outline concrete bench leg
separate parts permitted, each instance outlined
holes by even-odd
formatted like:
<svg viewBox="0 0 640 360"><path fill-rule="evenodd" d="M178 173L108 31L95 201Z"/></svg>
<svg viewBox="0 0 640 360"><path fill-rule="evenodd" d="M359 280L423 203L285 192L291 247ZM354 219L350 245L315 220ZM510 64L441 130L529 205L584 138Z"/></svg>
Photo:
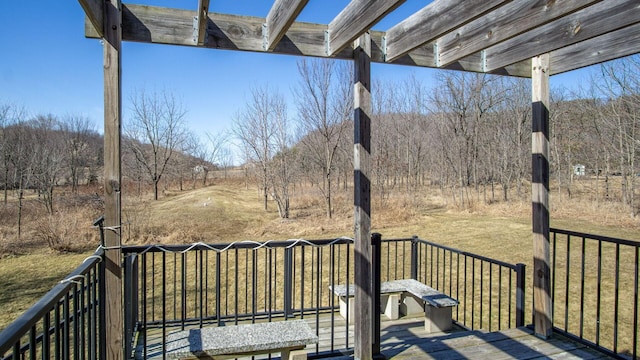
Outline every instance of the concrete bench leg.
<svg viewBox="0 0 640 360"><path fill-rule="evenodd" d="M286 350L282 351L281 355L281 359L284 360L306 360L307 358L307 353L304 349L301 349L297 350Z"/></svg>
<svg viewBox="0 0 640 360"><path fill-rule="evenodd" d="M400 305L400 312L406 316L408 315L421 314L425 312L424 306L424 302L422 300L418 300L414 297L410 295L402 295L402 301Z"/></svg>
<svg viewBox="0 0 640 360"><path fill-rule="evenodd" d="M446 307L438 308L430 305L426 305L425 310L425 330L429 333L446 331L452 329L452 307Z"/></svg>
<svg viewBox="0 0 640 360"><path fill-rule="evenodd" d="M353 297L340 297L339 299L340 311L340 315L349 322L353 322L354 320L354 302L355 298ZM349 310L349 318L347 319L347 306Z"/></svg>
<svg viewBox="0 0 640 360"><path fill-rule="evenodd" d="M392 294L384 295L381 298L381 307L386 317L391 320L397 320L399 317L400 293L396 294Z"/></svg>

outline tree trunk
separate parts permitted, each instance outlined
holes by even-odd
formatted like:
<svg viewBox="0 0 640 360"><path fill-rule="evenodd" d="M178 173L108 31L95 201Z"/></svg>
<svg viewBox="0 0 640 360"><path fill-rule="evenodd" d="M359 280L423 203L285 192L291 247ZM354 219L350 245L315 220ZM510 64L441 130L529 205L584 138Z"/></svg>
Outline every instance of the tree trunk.
<svg viewBox="0 0 640 360"><path fill-rule="evenodd" d="M263 186L263 190L262 188L263 193L264 209L266 211L268 211L268 188L267 186Z"/></svg>
<svg viewBox="0 0 640 360"><path fill-rule="evenodd" d="M160 179L154 179L154 200L158 200L158 191L159 183Z"/></svg>
<svg viewBox="0 0 640 360"><path fill-rule="evenodd" d="M9 170L7 165L5 171L4 190L4 204L6 208L8 201L8 176Z"/></svg>
<svg viewBox="0 0 640 360"><path fill-rule="evenodd" d="M21 222L22 218L23 196L23 192L22 187L20 187L18 197L19 202L18 205L18 240L20 240L21 236Z"/></svg>
<svg viewBox="0 0 640 360"><path fill-rule="evenodd" d="M331 181L330 174L327 174L327 187L326 196L327 214L328 218L332 218L332 213L331 194Z"/></svg>

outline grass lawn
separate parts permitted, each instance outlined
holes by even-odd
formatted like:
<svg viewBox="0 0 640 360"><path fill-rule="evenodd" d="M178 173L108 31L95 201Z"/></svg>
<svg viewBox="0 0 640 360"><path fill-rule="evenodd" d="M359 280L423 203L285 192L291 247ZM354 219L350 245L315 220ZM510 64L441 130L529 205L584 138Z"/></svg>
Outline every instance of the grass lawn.
<svg viewBox="0 0 640 360"><path fill-rule="evenodd" d="M313 239L353 235L353 219L350 191L337 192L334 202L336 206L334 219L327 219L311 189L297 189L291 219L279 220L275 204L271 203L269 211L264 211L257 191L237 184L213 186L166 195L158 201L141 201L131 198L123 209L123 240L125 244L144 243L149 244L156 243L175 244L201 242L215 243L238 241L300 238ZM383 202L374 200L372 212L372 230L381 233L384 238L396 238L417 235L424 239L511 263L525 263L531 270L532 262L532 242L530 213L530 204L523 202L492 205L473 211L451 211L427 193L416 196L391 197ZM34 249L25 254L5 257L0 260L0 328L4 328L75 268L92 252L55 254L44 246ZM580 216L564 208L552 213L551 227L637 240L637 228L592 220L598 215ZM531 285L530 273L526 284Z"/></svg>

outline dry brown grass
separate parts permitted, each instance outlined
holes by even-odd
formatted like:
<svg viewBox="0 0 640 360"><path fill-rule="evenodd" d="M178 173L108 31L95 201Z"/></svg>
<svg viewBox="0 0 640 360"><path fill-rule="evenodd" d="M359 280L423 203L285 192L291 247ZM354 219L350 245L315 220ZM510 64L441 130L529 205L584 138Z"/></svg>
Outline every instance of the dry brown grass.
<svg viewBox="0 0 640 360"><path fill-rule="evenodd" d="M220 243L251 239L258 240L303 238L310 239L353 236L353 218L352 189L335 191L333 201L334 216L330 220L325 215L324 204L316 188L297 185L293 192L291 218L279 219L275 204L270 201L268 211L263 211L260 194L254 186L247 188L242 180L217 180L213 185L193 190L167 191L159 201L150 200L150 195L125 197L123 215L123 243L128 244L179 244L199 242ZM532 267L531 204L527 198L506 202L485 203L480 195L467 209L451 208L449 200L435 188L411 192L397 191L382 199L374 193L372 197L372 230L382 233L384 238L419 236L424 239L512 263L524 263ZM11 293L0 300L3 309L10 309L0 321L1 328L76 266L87 253L80 255L59 255L48 248L44 234L56 234L63 245L59 250L85 251L97 247L97 232L90 224L100 213L93 205L84 206L70 201L58 217L48 218L39 212L37 202L28 202L25 213L25 232L21 240L17 241L12 208L0 208L0 274L10 271L13 275L0 285L0 293ZM629 239L638 239L639 220L631 217L628 212L614 201L595 202L589 197L588 186L569 197L565 194L551 193L551 226L560 228ZM14 260L31 265L22 270L19 277L13 274ZM50 278L40 278L42 268L55 270ZM39 292L23 285L34 283L41 284ZM42 229L40 239L36 229ZM526 284L531 284L530 275Z"/></svg>

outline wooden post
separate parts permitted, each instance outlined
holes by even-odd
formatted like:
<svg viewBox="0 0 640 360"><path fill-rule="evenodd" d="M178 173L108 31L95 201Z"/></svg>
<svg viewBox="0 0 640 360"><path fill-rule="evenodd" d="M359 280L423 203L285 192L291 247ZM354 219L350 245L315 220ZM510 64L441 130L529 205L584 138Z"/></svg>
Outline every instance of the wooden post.
<svg viewBox="0 0 640 360"><path fill-rule="evenodd" d="M123 339L124 328L123 323L121 254L121 143L121 65L122 17L120 0L105 0L104 23L104 146L105 230L105 301L103 310L106 318L106 332L101 340L105 342L106 359L123 359L124 354Z"/></svg>
<svg viewBox="0 0 640 360"><path fill-rule="evenodd" d="M532 205L533 243L534 270L533 279L533 316L536 335L545 338L549 337L552 332L552 306L550 292L551 283L550 274L549 218L549 163L548 159L549 147L549 113L548 109L549 99L549 55L545 54L532 59Z"/></svg>
<svg viewBox="0 0 640 360"><path fill-rule="evenodd" d="M354 65L355 69L354 92L354 187L355 255L354 265L355 299L354 313L355 325L355 337L354 342L356 359L372 359L374 342L373 316L378 312L374 309L374 300L372 276L372 260L370 236L370 146L370 115L371 106L370 83L370 66L371 42L369 33L366 33L354 42Z"/></svg>

